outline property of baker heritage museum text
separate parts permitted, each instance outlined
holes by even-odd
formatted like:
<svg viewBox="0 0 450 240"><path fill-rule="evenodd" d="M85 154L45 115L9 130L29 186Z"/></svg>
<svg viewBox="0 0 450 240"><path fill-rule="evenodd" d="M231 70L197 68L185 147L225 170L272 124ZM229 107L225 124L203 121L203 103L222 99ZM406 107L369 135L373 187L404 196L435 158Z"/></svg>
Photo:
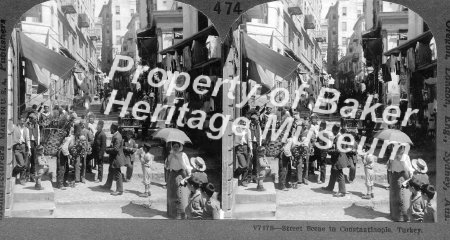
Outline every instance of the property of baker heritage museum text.
<svg viewBox="0 0 450 240"><path fill-rule="evenodd" d="M235 0L230 6L217 4L213 11L240 15L226 37L221 36L205 15L192 6L172 0L54 0L35 5L22 16L12 32L8 53L8 74L9 103L7 171L6 217L191 219L221 219L436 222L436 179L437 57L435 40L427 25L419 15L404 6L380 0L329 0L275 1L261 4L245 12Z"/></svg>

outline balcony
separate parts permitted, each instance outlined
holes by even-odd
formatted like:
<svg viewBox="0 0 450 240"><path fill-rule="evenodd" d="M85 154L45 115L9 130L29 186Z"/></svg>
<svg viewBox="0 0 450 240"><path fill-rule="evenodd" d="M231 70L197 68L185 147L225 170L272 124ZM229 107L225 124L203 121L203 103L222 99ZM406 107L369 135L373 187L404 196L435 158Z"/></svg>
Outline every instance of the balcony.
<svg viewBox="0 0 450 240"><path fill-rule="evenodd" d="M304 28L307 29L315 29L316 27L315 21L314 20L314 16L310 14L308 15L306 15L304 21Z"/></svg>
<svg viewBox="0 0 450 240"><path fill-rule="evenodd" d="M89 32L89 38L93 41L100 41L101 39L101 34L102 36L101 29L89 29L88 34Z"/></svg>
<svg viewBox="0 0 450 240"><path fill-rule="evenodd" d="M321 37L317 37L315 38L316 42L320 43L325 42L325 38Z"/></svg>
<svg viewBox="0 0 450 240"><path fill-rule="evenodd" d="M86 13L82 13L78 15L78 27L81 28L89 28L90 26L90 22L87 14Z"/></svg>
<svg viewBox="0 0 450 240"><path fill-rule="evenodd" d="M61 0L61 9L64 14L75 14L77 13L76 8L77 10L76 4L74 0Z"/></svg>
<svg viewBox="0 0 450 240"><path fill-rule="evenodd" d="M302 15L303 13L300 7L299 6L295 6L293 5L288 7L288 11L289 15Z"/></svg>

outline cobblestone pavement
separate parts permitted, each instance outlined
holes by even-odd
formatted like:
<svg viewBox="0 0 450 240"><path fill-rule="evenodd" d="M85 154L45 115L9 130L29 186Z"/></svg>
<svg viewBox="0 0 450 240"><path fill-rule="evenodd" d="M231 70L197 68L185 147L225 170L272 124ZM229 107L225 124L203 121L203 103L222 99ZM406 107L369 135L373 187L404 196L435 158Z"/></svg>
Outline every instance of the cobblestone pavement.
<svg viewBox="0 0 450 240"><path fill-rule="evenodd" d="M348 206L319 206L315 207L309 206L293 206L277 207L277 215L276 213L277 220L294 220L317 221L390 221L389 216L389 206L378 206L374 207L361 205L355 203Z"/></svg>
<svg viewBox="0 0 450 240"><path fill-rule="evenodd" d="M145 200L138 195L144 191L144 186L142 182L142 178L134 176L130 182L124 183L124 193L120 196L113 196L109 194L115 189L115 183L114 181L111 190L107 190L100 187L105 183L106 179L101 183L97 183L88 180L85 184L79 183L73 188L69 187L65 190L55 189L55 201L57 205L78 204L92 204L114 202L121 202L123 203L133 201L141 201ZM165 202L166 198L166 190L161 183L156 182L152 182L150 191L152 195L148 198L154 202Z"/></svg>
<svg viewBox="0 0 450 240"><path fill-rule="evenodd" d="M98 204L80 204L62 205L58 205L55 214L55 218L88 218L124 218L163 219L167 219L166 214L166 207L165 203L152 202L132 201L133 202L124 203L118 202Z"/></svg>

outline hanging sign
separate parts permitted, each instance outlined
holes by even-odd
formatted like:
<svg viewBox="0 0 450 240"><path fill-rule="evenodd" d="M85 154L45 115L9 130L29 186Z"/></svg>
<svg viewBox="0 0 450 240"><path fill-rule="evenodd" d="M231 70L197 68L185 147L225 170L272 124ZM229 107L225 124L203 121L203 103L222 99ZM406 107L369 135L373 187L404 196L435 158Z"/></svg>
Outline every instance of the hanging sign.
<svg viewBox="0 0 450 240"><path fill-rule="evenodd" d="M224 41L227 36L232 25L238 20L240 16L248 10L254 7L268 2L272 2L274 0L177 0L180 2L188 4L194 7L208 17L216 29L222 42Z"/></svg>

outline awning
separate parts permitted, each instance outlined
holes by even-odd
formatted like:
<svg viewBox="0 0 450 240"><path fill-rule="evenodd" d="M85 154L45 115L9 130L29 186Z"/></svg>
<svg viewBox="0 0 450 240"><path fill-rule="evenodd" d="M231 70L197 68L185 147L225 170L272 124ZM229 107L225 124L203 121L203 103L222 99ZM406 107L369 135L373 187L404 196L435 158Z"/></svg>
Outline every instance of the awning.
<svg viewBox="0 0 450 240"><path fill-rule="evenodd" d="M25 77L32 80L33 84L38 86L37 90L37 94L39 94L43 93L47 91L51 81L49 72L44 71L35 63L34 63L27 59L25 59Z"/></svg>
<svg viewBox="0 0 450 240"><path fill-rule="evenodd" d="M179 51L180 51L186 46L192 45L191 44L192 40L200 39L204 38L205 39L200 41L204 43L209 35L213 35L217 36L218 34L216 30L213 25L210 26L202 30L190 37L174 45L159 52L162 55L169 53L173 53L178 50Z"/></svg>
<svg viewBox="0 0 450 240"><path fill-rule="evenodd" d="M244 33L243 36L246 57L253 61L257 64L275 74L285 79L286 79L295 72L300 63L295 61L290 58L283 56L259 43Z"/></svg>
<svg viewBox="0 0 450 240"><path fill-rule="evenodd" d="M253 61L249 61L248 72L248 79L250 79L256 82L262 86L261 93L262 94L264 94L270 91L274 86L274 80L268 76L264 69Z"/></svg>
<svg viewBox="0 0 450 240"><path fill-rule="evenodd" d="M415 46L417 42L427 43L428 44L431 40L433 37L431 31L427 31L418 36L414 38L409 40L401 45L388 51L383 55L387 56L394 55L398 55L399 53L408 49Z"/></svg>
<svg viewBox="0 0 450 240"><path fill-rule="evenodd" d="M74 67L76 63L74 60L65 57L47 48L28 37L22 32L20 34L20 39L22 55L26 58L37 64L41 67L46 69L50 72L64 79L66 79L71 75L71 71Z"/></svg>

